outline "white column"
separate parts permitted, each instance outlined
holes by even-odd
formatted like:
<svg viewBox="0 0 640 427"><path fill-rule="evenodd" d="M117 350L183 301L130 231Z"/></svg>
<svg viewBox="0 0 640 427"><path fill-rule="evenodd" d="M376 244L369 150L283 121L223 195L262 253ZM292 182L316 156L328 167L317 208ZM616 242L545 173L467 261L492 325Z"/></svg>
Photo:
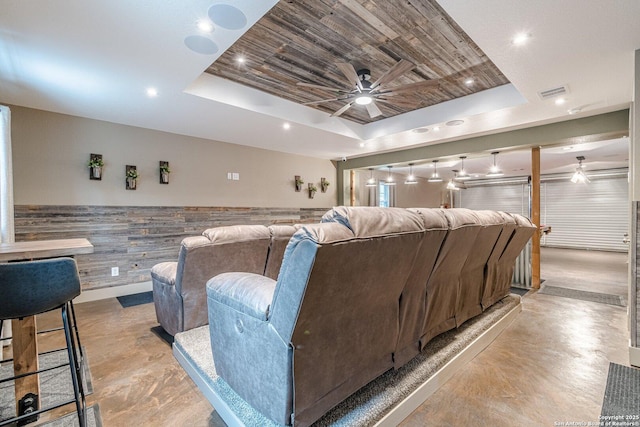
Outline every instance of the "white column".
<svg viewBox="0 0 640 427"><path fill-rule="evenodd" d="M637 105L640 100L640 50L635 50L634 82L633 97L630 112L630 153L629 160L630 179L631 221L629 233L631 238L629 256L629 292L628 305L630 338L629 353L630 365L640 366L640 351L638 339L639 320L638 311L638 300L640 281L637 276L640 271L640 263L638 259L638 248L640 243L637 238L638 228L638 211L640 207L640 110Z"/></svg>
<svg viewBox="0 0 640 427"><path fill-rule="evenodd" d="M15 241L14 224L13 180L12 165L11 134L11 112L8 107L0 105L0 243L10 243ZM2 333L2 336L11 336L11 321L5 321ZM7 341L2 342L6 346L11 343Z"/></svg>

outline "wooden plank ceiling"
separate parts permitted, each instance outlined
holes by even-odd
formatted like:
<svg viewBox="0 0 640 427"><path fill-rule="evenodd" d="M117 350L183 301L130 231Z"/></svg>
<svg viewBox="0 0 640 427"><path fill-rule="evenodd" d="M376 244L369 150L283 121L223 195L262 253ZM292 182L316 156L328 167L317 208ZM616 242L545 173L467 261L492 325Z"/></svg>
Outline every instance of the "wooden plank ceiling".
<svg viewBox="0 0 640 427"><path fill-rule="evenodd" d="M362 124L368 123L460 97L508 83L506 78L471 39L444 11L435 0L281 0L216 61L205 72L299 103L335 98L336 94L325 90L297 86L298 81L350 90L355 89L335 63L349 62L357 70L364 68L371 70L371 82L375 81L401 59L407 60L417 65L414 69L390 81L385 89L438 78L438 85L387 98L394 104L375 102L384 115L371 119L364 106L355 104L340 117ZM332 101L311 106L331 114L345 105L346 101ZM469 77L474 79L472 86L464 83ZM237 61L238 57L245 58L244 64Z"/></svg>

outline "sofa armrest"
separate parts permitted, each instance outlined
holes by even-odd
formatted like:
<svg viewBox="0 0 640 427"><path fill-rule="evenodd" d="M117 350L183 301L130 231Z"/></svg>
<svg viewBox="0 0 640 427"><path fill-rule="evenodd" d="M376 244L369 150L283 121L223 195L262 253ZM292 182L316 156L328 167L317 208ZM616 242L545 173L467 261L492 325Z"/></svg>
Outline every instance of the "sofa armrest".
<svg viewBox="0 0 640 427"><path fill-rule="evenodd" d="M224 273L211 278L207 283L207 292L208 298L225 305L237 311L251 316L259 320L268 320L271 305L276 284L275 280L261 275L252 273L233 272L231 273Z"/></svg>
<svg viewBox="0 0 640 427"><path fill-rule="evenodd" d="M175 286L178 262L163 262L153 266L151 270L151 277L155 280L168 285Z"/></svg>

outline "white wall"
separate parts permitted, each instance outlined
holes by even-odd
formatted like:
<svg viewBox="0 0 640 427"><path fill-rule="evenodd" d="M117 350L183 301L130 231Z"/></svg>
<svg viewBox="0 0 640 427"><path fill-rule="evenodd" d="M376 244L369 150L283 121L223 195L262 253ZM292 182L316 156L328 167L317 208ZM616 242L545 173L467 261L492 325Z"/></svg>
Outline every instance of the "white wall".
<svg viewBox="0 0 640 427"><path fill-rule="evenodd" d="M15 205L24 205L191 206L278 207L329 207L336 204L336 169L330 161L184 136L20 107L11 106ZM294 192L294 175L301 175L305 183L314 182L319 189L320 178L325 177L330 183L327 193L317 192L314 199L309 199L306 191ZM102 154L105 164L102 181L90 180L87 164L90 153ZM125 190L125 168L127 164L137 166L140 176L136 191ZM159 160L170 162L170 185L159 184ZM227 172L238 172L240 181L227 181Z"/></svg>

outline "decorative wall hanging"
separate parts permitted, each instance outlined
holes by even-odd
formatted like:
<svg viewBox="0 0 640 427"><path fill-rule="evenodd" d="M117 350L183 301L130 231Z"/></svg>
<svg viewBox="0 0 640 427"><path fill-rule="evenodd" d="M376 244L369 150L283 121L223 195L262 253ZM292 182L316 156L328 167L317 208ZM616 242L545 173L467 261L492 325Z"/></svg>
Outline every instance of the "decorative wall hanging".
<svg viewBox="0 0 640 427"><path fill-rule="evenodd" d="M295 185L295 190L296 192L300 192L303 184L304 184L304 182L299 175L295 175L294 177Z"/></svg>
<svg viewBox="0 0 640 427"><path fill-rule="evenodd" d="M327 178L321 178L321 189L322 193L324 193L328 190L327 189L330 184L326 179Z"/></svg>
<svg viewBox="0 0 640 427"><path fill-rule="evenodd" d="M160 179L160 184L169 184L169 175L171 172L169 166L169 162L167 161L160 161L159 163Z"/></svg>
<svg viewBox="0 0 640 427"><path fill-rule="evenodd" d="M136 166L132 165L126 165L126 189L129 190L136 190L138 175L138 174Z"/></svg>
<svg viewBox="0 0 640 427"><path fill-rule="evenodd" d="M104 164L101 154L95 154L91 153L88 164L90 175L89 175L91 180L102 180L102 171Z"/></svg>
<svg viewBox="0 0 640 427"><path fill-rule="evenodd" d="M313 199L316 192L317 192L317 188L314 184L310 183L308 185L309 198Z"/></svg>

